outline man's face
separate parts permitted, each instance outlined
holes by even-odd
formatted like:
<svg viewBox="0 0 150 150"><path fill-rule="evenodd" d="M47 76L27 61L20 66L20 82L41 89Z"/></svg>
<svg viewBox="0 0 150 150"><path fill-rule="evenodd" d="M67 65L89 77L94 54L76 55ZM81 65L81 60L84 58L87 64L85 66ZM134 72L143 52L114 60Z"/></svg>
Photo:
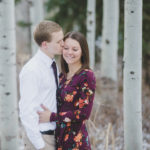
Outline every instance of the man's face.
<svg viewBox="0 0 150 150"><path fill-rule="evenodd" d="M60 31L52 33L52 38L51 42L47 43L48 49L49 52L53 55L58 55L62 54L63 46L64 44L63 39L64 35L61 29Z"/></svg>

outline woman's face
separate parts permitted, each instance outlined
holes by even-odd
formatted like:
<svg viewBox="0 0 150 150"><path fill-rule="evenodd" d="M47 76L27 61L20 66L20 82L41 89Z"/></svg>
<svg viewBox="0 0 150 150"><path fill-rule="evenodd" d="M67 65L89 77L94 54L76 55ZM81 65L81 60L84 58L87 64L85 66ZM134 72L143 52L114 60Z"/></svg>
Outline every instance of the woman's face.
<svg viewBox="0 0 150 150"><path fill-rule="evenodd" d="M71 38L69 38L65 40L64 44L63 53L63 57L66 62L68 65L73 64L81 64L81 60L82 52L79 42Z"/></svg>

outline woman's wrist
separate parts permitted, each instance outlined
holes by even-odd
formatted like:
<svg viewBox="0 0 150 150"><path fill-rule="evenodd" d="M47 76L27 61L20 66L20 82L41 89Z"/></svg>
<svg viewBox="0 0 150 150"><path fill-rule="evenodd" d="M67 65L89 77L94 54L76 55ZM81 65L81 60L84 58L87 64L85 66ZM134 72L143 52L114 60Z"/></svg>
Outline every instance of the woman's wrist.
<svg viewBox="0 0 150 150"><path fill-rule="evenodd" d="M51 112L50 118L50 122L56 121L57 119L57 114L55 112Z"/></svg>

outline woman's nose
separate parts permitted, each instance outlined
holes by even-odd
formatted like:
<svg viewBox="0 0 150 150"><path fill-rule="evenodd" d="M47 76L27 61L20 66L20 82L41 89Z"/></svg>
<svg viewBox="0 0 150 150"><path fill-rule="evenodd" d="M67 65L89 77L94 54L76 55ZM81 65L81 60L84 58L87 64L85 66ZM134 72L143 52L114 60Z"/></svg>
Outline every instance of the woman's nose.
<svg viewBox="0 0 150 150"><path fill-rule="evenodd" d="M72 54L72 50L70 48L68 51L68 54Z"/></svg>

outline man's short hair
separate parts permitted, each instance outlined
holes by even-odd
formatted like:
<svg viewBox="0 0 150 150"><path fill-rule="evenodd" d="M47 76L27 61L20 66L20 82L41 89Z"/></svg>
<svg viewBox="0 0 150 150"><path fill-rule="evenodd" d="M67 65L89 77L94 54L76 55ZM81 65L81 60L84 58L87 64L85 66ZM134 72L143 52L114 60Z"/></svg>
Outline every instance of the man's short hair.
<svg viewBox="0 0 150 150"><path fill-rule="evenodd" d="M52 38L52 33L61 31L62 29L60 25L55 22L46 20L45 20L41 22L37 25L33 34L34 35L34 39L39 46L41 46L41 43L44 41L51 42Z"/></svg>

